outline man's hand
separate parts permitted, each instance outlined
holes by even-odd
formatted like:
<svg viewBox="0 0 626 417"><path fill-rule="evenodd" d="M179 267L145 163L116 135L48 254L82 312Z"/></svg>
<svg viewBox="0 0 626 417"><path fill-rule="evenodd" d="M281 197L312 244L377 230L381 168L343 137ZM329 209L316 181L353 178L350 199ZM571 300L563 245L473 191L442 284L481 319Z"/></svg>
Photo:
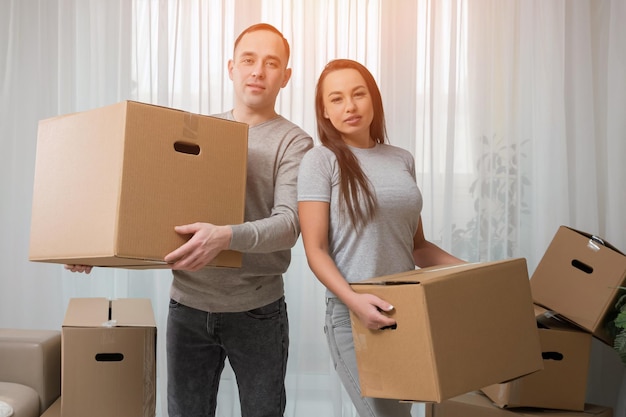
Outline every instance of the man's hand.
<svg viewBox="0 0 626 417"><path fill-rule="evenodd" d="M82 265L71 264L67 264L63 266L65 269L70 271L73 272L84 273L88 274L92 271L92 266Z"/></svg>
<svg viewBox="0 0 626 417"><path fill-rule="evenodd" d="M229 248L232 236L232 229L228 226L219 226L207 223L194 223L175 227L176 232L182 235L192 235L188 241L164 257L165 261L172 264L171 268L177 270L196 271L206 266L222 251Z"/></svg>

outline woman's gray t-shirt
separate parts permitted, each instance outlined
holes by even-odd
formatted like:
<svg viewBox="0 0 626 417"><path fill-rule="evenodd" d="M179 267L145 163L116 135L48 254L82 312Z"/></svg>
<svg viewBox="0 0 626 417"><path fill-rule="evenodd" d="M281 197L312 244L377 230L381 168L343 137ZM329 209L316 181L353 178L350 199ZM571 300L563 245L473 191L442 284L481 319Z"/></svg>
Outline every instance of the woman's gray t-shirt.
<svg viewBox="0 0 626 417"><path fill-rule="evenodd" d="M422 205L422 196L415 179L415 163L412 155L404 149L386 144L378 144L374 147L366 149L350 147L369 180L376 195L377 202L376 215L358 234L346 213L340 214L339 193L339 170L336 158L332 151L323 146L318 146L307 152L300 165L298 181L298 201L320 201L330 203L329 251L339 270L348 282L355 282L374 277L416 269L412 253L413 247L413 238L417 229ZM327 297L335 297L328 290Z"/></svg>

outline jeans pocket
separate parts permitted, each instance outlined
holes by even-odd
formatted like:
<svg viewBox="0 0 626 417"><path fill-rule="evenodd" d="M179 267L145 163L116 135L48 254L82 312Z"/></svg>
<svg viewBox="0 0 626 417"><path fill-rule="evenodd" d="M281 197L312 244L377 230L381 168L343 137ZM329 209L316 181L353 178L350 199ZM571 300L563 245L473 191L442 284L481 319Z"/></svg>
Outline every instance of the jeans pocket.
<svg viewBox="0 0 626 417"><path fill-rule="evenodd" d="M332 323L333 328L340 328L347 327L351 327L351 321L349 317L345 318L346 317L343 317L335 321L334 319Z"/></svg>
<svg viewBox="0 0 626 417"><path fill-rule="evenodd" d="M175 300L171 299L169 301L169 308L171 309L178 308L181 304Z"/></svg>
<svg viewBox="0 0 626 417"><path fill-rule="evenodd" d="M280 316L281 312L281 303L282 299L277 301L269 304L258 308L247 311L246 313L249 317L257 319L271 319Z"/></svg>

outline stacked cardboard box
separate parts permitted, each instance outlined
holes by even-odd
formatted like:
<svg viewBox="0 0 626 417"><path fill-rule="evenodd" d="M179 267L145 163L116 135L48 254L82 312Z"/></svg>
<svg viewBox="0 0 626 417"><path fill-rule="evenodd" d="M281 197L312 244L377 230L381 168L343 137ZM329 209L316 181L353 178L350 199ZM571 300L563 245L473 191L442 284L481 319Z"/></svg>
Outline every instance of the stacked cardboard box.
<svg viewBox="0 0 626 417"><path fill-rule="evenodd" d="M607 322L615 317L614 307L621 291L618 287L626 285L626 256L604 239L561 225L532 276L530 284L534 302L547 308L608 344L612 344L614 337L607 331Z"/></svg>
<svg viewBox="0 0 626 417"><path fill-rule="evenodd" d="M585 407L585 399L591 347L591 335L581 331L569 323L561 320L554 316L548 311L539 306L535 306L536 315L544 364L544 369L536 373L506 382L485 387L481 390L498 406L504 408L529 407L583 411Z"/></svg>
<svg viewBox="0 0 626 417"><path fill-rule="evenodd" d="M524 407L509 409L503 409L493 404L493 402L481 392L477 391L461 395L438 404L430 404L426 406L425 413L426 417L613 417L612 408L590 404L585 405L584 410L576 412L552 409L544 409Z"/></svg>
<svg viewBox="0 0 626 417"><path fill-rule="evenodd" d="M566 227L561 225L531 278L530 283L540 334L545 369L534 374L503 383L485 387L481 390L494 405L504 409L515 410L526 407L555 410L572 413L563 415L586 415L589 405L585 402L592 336L611 346L614 338L607 325L617 313L614 307L626 280L626 256L606 241L598 237Z"/></svg>
<svg viewBox="0 0 626 417"><path fill-rule="evenodd" d="M156 408L156 327L150 299L125 299L109 300L105 298L72 298L69 303L62 328L62 358L61 397L44 413L45 417L154 417Z"/></svg>
<svg viewBox="0 0 626 417"><path fill-rule="evenodd" d="M397 327L391 330L375 331L364 328L356 317L352 317L353 334L362 393L367 396L431 403L426 408L429 417L487 416L502 417L550 415L556 417L612 417L612 408L585 403L592 340L594 336L608 344L612 340L605 327L626 277L626 256L602 239L561 226L530 281L523 259L429 268L372 279L351 284L356 292L373 294L393 304ZM493 382L480 385L485 379Z"/></svg>

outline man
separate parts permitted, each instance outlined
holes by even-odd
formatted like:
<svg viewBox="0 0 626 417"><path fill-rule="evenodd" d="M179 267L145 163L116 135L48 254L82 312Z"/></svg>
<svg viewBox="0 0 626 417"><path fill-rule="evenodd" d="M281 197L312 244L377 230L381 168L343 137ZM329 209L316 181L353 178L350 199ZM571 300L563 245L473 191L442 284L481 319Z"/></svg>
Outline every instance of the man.
<svg viewBox="0 0 626 417"><path fill-rule="evenodd" d="M290 79L291 69L287 67L290 53L288 42L275 27L265 24L257 24L245 29L235 42L233 59L228 62L229 77L233 81L235 97L233 110L216 116L249 124L247 186L244 224L222 226L204 223L176 226L177 233L192 236L186 243L166 256L165 260L172 263L173 279L166 337L168 369L168 417L187 417L214 416L220 376L227 356L236 376L243 417L283 416L286 404L284 380L286 371L288 348L288 324L282 275L289 266L292 248L300 234L297 211L296 190L298 169L301 158L313 145L311 137L297 126L276 113L275 106L277 95ZM243 252L243 267L234 269L205 267L220 252L226 248Z"/></svg>

